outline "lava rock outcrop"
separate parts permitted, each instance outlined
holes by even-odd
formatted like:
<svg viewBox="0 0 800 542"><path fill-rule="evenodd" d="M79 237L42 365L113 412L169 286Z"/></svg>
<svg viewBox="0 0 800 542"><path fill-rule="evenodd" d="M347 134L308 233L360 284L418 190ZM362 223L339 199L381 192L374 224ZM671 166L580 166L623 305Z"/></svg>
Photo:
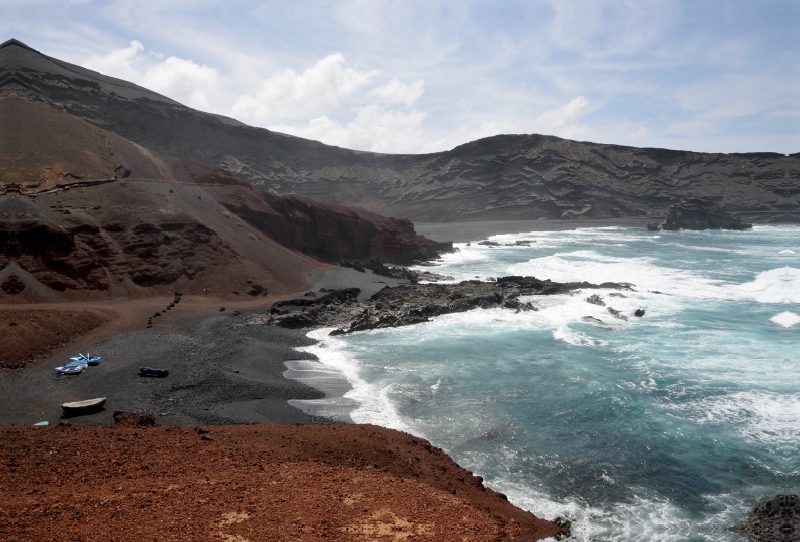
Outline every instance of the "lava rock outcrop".
<svg viewBox="0 0 800 542"><path fill-rule="evenodd" d="M277 302L269 313L252 315L248 321L253 324L271 324L289 328L332 327L340 328L337 334L373 329L405 326L429 321L433 317L445 314L463 312L478 308L495 308L502 307L519 311L537 310L530 302L519 301L520 296L550 295L584 289L631 289L632 285L625 283L605 283L597 285L586 282L558 283L533 277L509 276L486 282L475 280L465 281L455 284L410 284L384 288L362 303L357 300L358 291L338 290L316 299L305 298Z"/></svg>
<svg viewBox="0 0 800 542"><path fill-rule="evenodd" d="M402 266L388 266L384 264L377 258L373 258L351 261L343 260L338 264L342 267L351 268L360 272L372 271L376 275L409 281L416 284L419 280L434 282L445 280L452 280L452 277L424 271L415 271ZM445 246L449 249L452 245L448 242Z"/></svg>

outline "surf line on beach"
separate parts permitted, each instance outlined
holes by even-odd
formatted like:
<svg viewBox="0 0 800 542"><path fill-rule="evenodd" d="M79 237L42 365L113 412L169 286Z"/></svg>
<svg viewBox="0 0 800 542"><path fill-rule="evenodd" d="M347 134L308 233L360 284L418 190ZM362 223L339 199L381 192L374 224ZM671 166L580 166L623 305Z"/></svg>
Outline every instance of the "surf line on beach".
<svg viewBox="0 0 800 542"><path fill-rule="evenodd" d="M366 381L360 377L359 364L353 357L353 352L348 349L347 341L339 336L330 336L330 332L336 328L320 328L309 332L306 336L316 341L314 345L297 347L296 351L309 353L316 356L317 360L290 360L285 363L287 370L283 373L284 377L300 381L324 393L325 397L321 399L305 400L296 399L288 400L290 404L313 416L319 416L346 423L370 423L393 429L413 433L413 429L401 417L387 396L387 390Z"/></svg>

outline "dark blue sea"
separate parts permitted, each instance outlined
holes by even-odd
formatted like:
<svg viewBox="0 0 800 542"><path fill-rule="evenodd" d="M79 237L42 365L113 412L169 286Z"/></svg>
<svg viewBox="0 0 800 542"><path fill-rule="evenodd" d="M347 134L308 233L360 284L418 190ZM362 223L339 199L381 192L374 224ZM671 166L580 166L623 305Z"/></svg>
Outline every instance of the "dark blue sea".
<svg viewBox="0 0 800 542"><path fill-rule="evenodd" d="M351 401L351 420L404 430L432 441L519 506L547 519L562 516L573 520L576 541L740 541L728 528L745 519L756 500L781 492L800 492L800 226L756 226L751 231L651 232L641 229L609 227L496 236L489 239L505 245L528 239L531 245L493 248L464 243L429 270L460 280L522 274L556 281L629 282L632 290L589 290L563 295L529 298L539 311L517 313L508 309L479 310L443 316L424 324L330 338L324 329L310 334L322 342L308 349L319 356L318 370L342 374L353 388L340 401ZM586 298L596 292L606 306L587 303ZM615 319L609 306L628 318ZM644 317L634 317L635 309L645 309Z"/></svg>

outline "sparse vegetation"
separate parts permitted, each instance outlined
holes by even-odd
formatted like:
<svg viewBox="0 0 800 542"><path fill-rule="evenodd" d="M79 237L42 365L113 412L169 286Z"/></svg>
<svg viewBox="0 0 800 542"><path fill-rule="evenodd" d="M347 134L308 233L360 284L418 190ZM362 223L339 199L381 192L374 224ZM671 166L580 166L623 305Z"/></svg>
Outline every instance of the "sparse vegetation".
<svg viewBox="0 0 800 542"><path fill-rule="evenodd" d="M232 214L228 211L223 211L222 215L229 219L231 219L233 218Z"/></svg>

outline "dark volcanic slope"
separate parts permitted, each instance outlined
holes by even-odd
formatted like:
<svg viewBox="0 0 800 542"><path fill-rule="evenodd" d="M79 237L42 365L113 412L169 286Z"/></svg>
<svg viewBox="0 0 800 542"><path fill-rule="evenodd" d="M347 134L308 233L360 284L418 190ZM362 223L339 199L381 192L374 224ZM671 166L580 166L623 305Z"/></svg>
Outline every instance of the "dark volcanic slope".
<svg viewBox="0 0 800 542"><path fill-rule="evenodd" d="M729 209L757 219L792 220L800 215L800 154L757 153L725 155L583 143L537 135L498 136L469 143L447 152L424 155L385 155L348 150L248 126L229 119L196 111L142 88L53 59L14 41L0 45L0 96L16 94L79 117L165 155L187 157L231 171L267 191L305 195L328 202L362 206L374 212L424 221L495 219L610 217L664 214L668 205L684 197L712 197Z"/></svg>

